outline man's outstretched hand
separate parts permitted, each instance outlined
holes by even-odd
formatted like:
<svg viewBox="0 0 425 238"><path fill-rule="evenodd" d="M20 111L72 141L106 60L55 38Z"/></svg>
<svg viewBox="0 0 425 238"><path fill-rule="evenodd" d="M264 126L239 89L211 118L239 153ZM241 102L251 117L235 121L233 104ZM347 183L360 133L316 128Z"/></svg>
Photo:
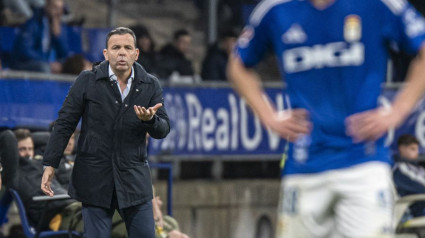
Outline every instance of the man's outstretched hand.
<svg viewBox="0 0 425 238"><path fill-rule="evenodd" d="M147 109L145 107L141 107L136 105L134 105L134 109L138 118L143 121L147 121L151 120L156 113L159 108L162 107L162 103L159 103L154 106Z"/></svg>

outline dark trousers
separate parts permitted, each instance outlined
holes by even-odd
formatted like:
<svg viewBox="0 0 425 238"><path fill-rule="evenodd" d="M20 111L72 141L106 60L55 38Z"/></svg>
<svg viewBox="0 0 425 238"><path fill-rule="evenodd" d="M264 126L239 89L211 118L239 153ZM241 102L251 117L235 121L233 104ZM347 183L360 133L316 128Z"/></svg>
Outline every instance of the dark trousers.
<svg viewBox="0 0 425 238"><path fill-rule="evenodd" d="M125 223L128 235L129 238L155 238L155 226L153 216L152 201L142 204L122 209L117 209ZM111 237L112 219L115 209L115 205L108 209L84 204L83 203L82 213L84 224L84 233L86 238L98 238Z"/></svg>

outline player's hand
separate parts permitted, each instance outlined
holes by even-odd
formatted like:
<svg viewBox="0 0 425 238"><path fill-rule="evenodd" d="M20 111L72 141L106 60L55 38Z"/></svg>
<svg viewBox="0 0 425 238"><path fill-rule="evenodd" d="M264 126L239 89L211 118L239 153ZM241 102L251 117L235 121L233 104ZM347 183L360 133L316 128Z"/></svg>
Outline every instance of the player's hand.
<svg viewBox="0 0 425 238"><path fill-rule="evenodd" d="M264 124L269 128L276 133L281 137L292 142L296 140L301 134L309 134L311 130L312 126L309 120L309 113L304 109L294 109L290 110L282 111L276 113L270 117L264 118Z"/></svg>
<svg viewBox="0 0 425 238"><path fill-rule="evenodd" d="M400 114L394 113L394 109L386 108L381 107L376 109L366 111L349 116L346 121L347 134L352 137L354 142L358 143L364 141L374 141L378 139L386 133L389 129L397 127L401 122L402 118L401 118Z"/></svg>
<svg viewBox="0 0 425 238"><path fill-rule="evenodd" d="M134 109L138 118L143 121L147 121L151 120L156 113L159 108L162 107L162 103L159 103L154 106L147 109L145 107L141 107L136 105L134 105Z"/></svg>
<svg viewBox="0 0 425 238"><path fill-rule="evenodd" d="M41 190L47 195L51 197L55 194L51 188L51 181L53 178L55 170L53 167L49 166L47 166L44 170L44 171L41 184Z"/></svg>

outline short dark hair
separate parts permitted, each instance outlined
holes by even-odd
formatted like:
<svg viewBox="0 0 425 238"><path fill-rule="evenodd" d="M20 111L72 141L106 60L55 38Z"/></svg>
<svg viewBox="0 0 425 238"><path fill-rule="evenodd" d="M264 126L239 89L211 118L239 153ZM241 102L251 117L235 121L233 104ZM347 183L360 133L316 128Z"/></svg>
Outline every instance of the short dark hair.
<svg viewBox="0 0 425 238"><path fill-rule="evenodd" d="M134 33L130 28L124 27L117 27L109 32L107 36L106 43L106 50L108 47L108 42L111 36L114 35L123 35L128 34L132 35L132 36L134 40L134 45L137 49L136 41L136 37Z"/></svg>
<svg viewBox="0 0 425 238"><path fill-rule="evenodd" d="M30 130L26 129L18 129L14 130L14 133L18 142L27 138L31 138L32 139L31 133Z"/></svg>
<svg viewBox="0 0 425 238"><path fill-rule="evenodd" d="M397 143L398 147L403 146L412 145L410 144L415 144L419 145L419 142L417 138L409 134L402 134L398 139Z"/></svg>
<svg viewBox="0 0 425 238"><path fill-rule="evenodd" d="M181 36L190 36L189 32L185 29L180 29L176 31L175 31L173 35L173 37L174 41L178 40Z"/></svg>

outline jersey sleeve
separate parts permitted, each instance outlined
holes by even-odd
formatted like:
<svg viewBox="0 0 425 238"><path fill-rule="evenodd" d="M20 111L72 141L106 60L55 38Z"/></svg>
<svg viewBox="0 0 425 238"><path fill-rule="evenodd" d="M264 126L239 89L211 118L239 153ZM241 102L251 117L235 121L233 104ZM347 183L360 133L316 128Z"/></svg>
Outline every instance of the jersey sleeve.
<svg viewBox="0 0 425 238"><path fill-rule="evenodd" d="M383 23L383 34L390 44L409 53L414 53L418 52L425 40L425 20L421 14L417 12L417 10L405 0L381 0L382 4L384 8L383 12L385 16Z"/></svg>
<svg viewBox="0 0 425 238"><path fill-rule="evenodd" d="M249 19L248 23L244 28L241 34L238 39L236 47L235 52L240 58L243 63L246 67L252 67L256 65L263 57L268 49L270 44L269 36L270 14L270 10L266 13L261 13L258 6L252 13Z"/></svg>

